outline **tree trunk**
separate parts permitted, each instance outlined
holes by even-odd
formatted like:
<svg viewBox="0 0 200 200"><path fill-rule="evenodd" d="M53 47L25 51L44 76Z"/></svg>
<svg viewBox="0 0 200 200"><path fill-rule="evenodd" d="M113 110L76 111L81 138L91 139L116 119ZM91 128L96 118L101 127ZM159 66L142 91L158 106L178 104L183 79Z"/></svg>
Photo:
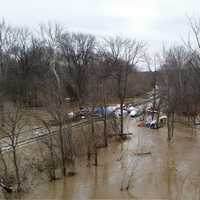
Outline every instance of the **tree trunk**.
<svg viewBox="0 0 200 200"><path fill-rule="evenodd" d="M46 129L47 129L49 136L49 140L48 147L49 149L50 163L51 161L50 166L51 164L49 172L50 178L51 180L55 180L56 178L55 167L56 169L55 165L54 154L53 142L53 138L50 127L49 127L48 123L44 120L39 118L39 119L43 124Z"/></svg>
<svg viewBox="0 0 200 200"><path fill-rule="evenodd" d="M91 144L88 144L87 151L87 160L90 161L91 160L91 156L90 147L89 145Z"/></svg>
<svg viewBox="0 0 200 200"><path fill-rule="evenodd" d="M13 149L12 153L13 151L13 158L15 170L17 185L17 191L20 192L21 190L21 184L19 170L17 161L16 148L15 146L12 147Z"/></svg>
<svg viewBox="0 0 200 200"><path fill-rule="evenodd" d="M75 159L74 155L75 157L73 146L72 131L71 123L68 123L68 135L67 133L68 137L69 147L70 160L72 168L72 171L75 171Z"/></svg>
<svg viewBox="0 0 200 200"><path fill-rule="evenodd" d="M94 156L95 161L94 165L97 166L98 165L98 161L97 146L97 141L95 133L94 124L93 114L94 112L94 106L92 106L91 122L91 131L94 141L94 154L95 158Z"/></svg>
<svg viewBox="0 0 200 200"><path fill-rule="evenodd" d="M169 112L167 114L167 121L168 135L168 140L170 143L171 139L171 127L170 118L171 116Z"/></svg>
<svg viewBox="0 0 200 200"><path fill-rule="evenodd" d="M159 129L160 127L160 119L159 121L160 115L160 111L158 111L156 122L156 128Z"/></svg>
<svg viewBox="0 0 200 200"><path fill-rule="evenodd" d="M120 128L121 126L120 131L120 135L122 138L123 134L123 130L124 126L123 119L124 115L123 117L123 100L121 100L120 105L121 116L120 117Z"/></svg>
<svg viewBox="0 0 200 200"><path fill-rule="evenodd" d="M61 154L62 164L62 172L65 177L66 174L65 159L65 157L64 145L63 138L63 132L62 128L63 130L62 123L60 123L59 126L59 131L60 145Z"/></svg>
<svg viewBox="0 0 200 200"><path fill-rule="evenodd" d="M174 112L172 113L171 122L171 135L173 138L174 134L174 121L175 117L174 119L175 115L174 117Z"/></svg>
<svg viewBox="0 0 200 200"><path fill-rule="evenodd" d="M159 121L160 116L160 112L161 100L159 100L157 110L158 114L157 112L157 117L156 121L157 123L156 122L157 126L156 128L158 129L160 126L160 119Z"/></svg>
<svg viewBox="0 0 200 200"><path fill-rule="evenodd" d="M3 103L0 103L0 107L1 121L1 127L4 127L5 120L4 117L4 108Z"/></svg>
<svg viewBox="0 0 200 200"><path fill-rule="evenodd" d="M1 147L0 150L0 160L2 161L4 169L4 176L7 177L8 176L8 172L7 165L2 152Z"/></svg>
<svg viewBox="0 0 200 200"><path fill-rule="evenodd" d="M154 84L153 93L153 102L152 115L152 120L154 120L154 116L155 114L154 111L155 113L156 101L156 88L154 87L156 87Z"/></svg>
<svg viewBox="0 0 200 200"><path fill-rule="evenodd" d="M108 142L107 127L107 107L105 97L104 100L104 144L106 148L108 146Z"/></svg>
<svg viewBox="0 0 200 200"><path fill-rule="evenodd" d="M171 140L174 134L174 125L175 117L174 119L175 115L174 112L171 112L167 114L168 119L167 119L168 133L168 141L172 141Z"/></svg>
<svg viewBox="0 0 200 200"><path fill-rule="evenodd" d="M196 115L195 115L193 116L192 117L192 136L196 136L195 124L196 122Z"/></svg>
<svg viewBox="0 0 200 200"><path fill-rule="evenodd" d="M53 153L53 142L51 134L50 137L50 151L51 165L51 180L55 180L56 179L55 168L54 151Z"/></svg>

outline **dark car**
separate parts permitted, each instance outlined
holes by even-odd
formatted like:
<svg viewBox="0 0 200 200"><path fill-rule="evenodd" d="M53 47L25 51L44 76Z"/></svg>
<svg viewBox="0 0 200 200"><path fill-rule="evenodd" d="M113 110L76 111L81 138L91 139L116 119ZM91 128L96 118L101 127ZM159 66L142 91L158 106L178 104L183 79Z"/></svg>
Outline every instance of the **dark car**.
<svg viewBox="0 0 200 200"><path fill-rule="evenodd" d="M83 119L87 117L89 117L87 116L91 113L90 112L89 108L80 107L80 111L78 111L77 115L78 117Z"/></svg>

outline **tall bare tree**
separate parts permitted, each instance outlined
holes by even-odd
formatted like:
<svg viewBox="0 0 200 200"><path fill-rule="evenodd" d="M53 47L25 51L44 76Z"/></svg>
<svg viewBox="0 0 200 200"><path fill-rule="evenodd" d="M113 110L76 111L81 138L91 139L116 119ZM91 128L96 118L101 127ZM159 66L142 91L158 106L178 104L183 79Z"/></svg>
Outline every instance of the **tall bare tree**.
<svg viewBox="0 0 200 200"><path fill-rule="evenodd" d="M80 105L82 104L84 100L84 96L86 93L86 89L88 73L89 66L92 62L93 60L96 41L95 37L92 35L85 34L79 33L70 33L66 32L60 37L59 41L61 53L62 58L64 63L67 70L68 76L67 78L70 85L72 89L74 94L75 94L79 104Z"/></svg>
<svg viewBox="0 0 200 200"><path fill-rule="evenodd" d="M123 122L123 107L125 100L127 92L127 87L128 77L131 72L141 60L144 55L145 45L144 43L139 41L130 39L128 38L123 38L118 36L116 37L110 37L105 39L103 46L104 46L105 58L107 62L108 66L110 66L113 70L113 76L115 79L117 83L117 95L119 99L120 103L121 117L120 116L121 122L121 128L120 135L123 135L123 131L124 127Z"/></svg>
<svg viewBox="0 0 200 200"><path fill-rule="evenodd" d="M62 167L62 172L65 177L66 174L66 168L65 161L66 153L65 155L64 133L64 128L65 118L66 114L65 99L63 91L63 86L60 75L57 70L62 68L58 60L58 41L60 36L62 32L62 30L60 26L56 24L52 25L50 24L46 26L42 25L41 28L41 35L47 49L47 55L49 59L48 65L49 67L49 79L46 80L48 81L44 81L44 96L43 101L47 110L47 111L57 123L59 128L60 151L61 155Z"/></svg>

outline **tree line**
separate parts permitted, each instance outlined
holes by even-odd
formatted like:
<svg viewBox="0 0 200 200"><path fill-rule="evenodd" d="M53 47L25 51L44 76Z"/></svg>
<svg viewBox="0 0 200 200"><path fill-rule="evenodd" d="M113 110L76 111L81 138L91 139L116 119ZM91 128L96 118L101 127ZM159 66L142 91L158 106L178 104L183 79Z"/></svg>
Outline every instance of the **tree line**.
<svg viewBox="0 0 200 200"><path fill-rule="evenodd" d="M182 45L175 45L167 49L163 46L163 52L158 55L156 55L152 62L148 60L148 62L154 63L153 82L154 88L156 84L159 88L157 94L159 98L159 103L157 103L156 108L158 111L162 107L163 112L167 115L168 140L170 141L173 137L174 133L175 123L178 118L182 117L187 119L187 124L193 127L198 123L200 110L200 69L200 47L199 43L200 31L200 23L199 19L189 18L190 36L186 41L184 39Z"/></svg>
<svg viewBox="0 0 200 200"><path fill-rule="evenodd" d="M60 25L56 24L50 24L40 25L37 31L31 31L27 28L18 28L9 26L3 21L0 25L0 39L1 91L2 97L5 97L14 102L19 102L28 106L37 106L42 104L41 96L48 89L45 87L59 87L62 92L62 96L72 98L81 105L87 100L91 89L89 86L92 81L92 76L99 85L105 83L110 86L109 82L112 82L113 87L109 93L114 97L124 96L123 91L123 86L122 81L126 86L126 77L135 71L136 65L140 61L145 50L145 46L144 42L118 36L114 37L98 38L90 34L78 33L73 33L66 30ZM116 94L116 90L114 86L120 88L121 94ZM131 94L134 90L129 90Z"/></svg>

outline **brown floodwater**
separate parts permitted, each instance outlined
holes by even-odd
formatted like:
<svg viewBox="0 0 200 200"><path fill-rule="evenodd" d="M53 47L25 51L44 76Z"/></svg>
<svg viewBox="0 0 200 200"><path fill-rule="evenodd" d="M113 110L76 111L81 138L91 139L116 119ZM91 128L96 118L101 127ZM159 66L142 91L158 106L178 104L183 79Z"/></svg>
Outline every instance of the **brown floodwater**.
<svg viewBox="0 0 200 200"><path fill-rule="evenodd" d="M38 185L34 190L24 196L23 199L110 199L152 199L193 200L200 199L200 142L199 135L191 137L191 130L180 126L176 127L174 140L169 145L166 140L167 134L166 128L162 128L158 130L154 130L137 127L138 122L134 119L129 119L126 123L125 132L132 132L133 134L130 139L122 143L118 142L112 142L107 149L99 149L99 165L96 167L92 165L88 166L86 161L78 161L76 170L78 174L72 177L65 177L64 179L53 182L49 182ZM151 154L141 155L135 153L149 153ZM125 189L129 184L129 190Z"/></svg>

